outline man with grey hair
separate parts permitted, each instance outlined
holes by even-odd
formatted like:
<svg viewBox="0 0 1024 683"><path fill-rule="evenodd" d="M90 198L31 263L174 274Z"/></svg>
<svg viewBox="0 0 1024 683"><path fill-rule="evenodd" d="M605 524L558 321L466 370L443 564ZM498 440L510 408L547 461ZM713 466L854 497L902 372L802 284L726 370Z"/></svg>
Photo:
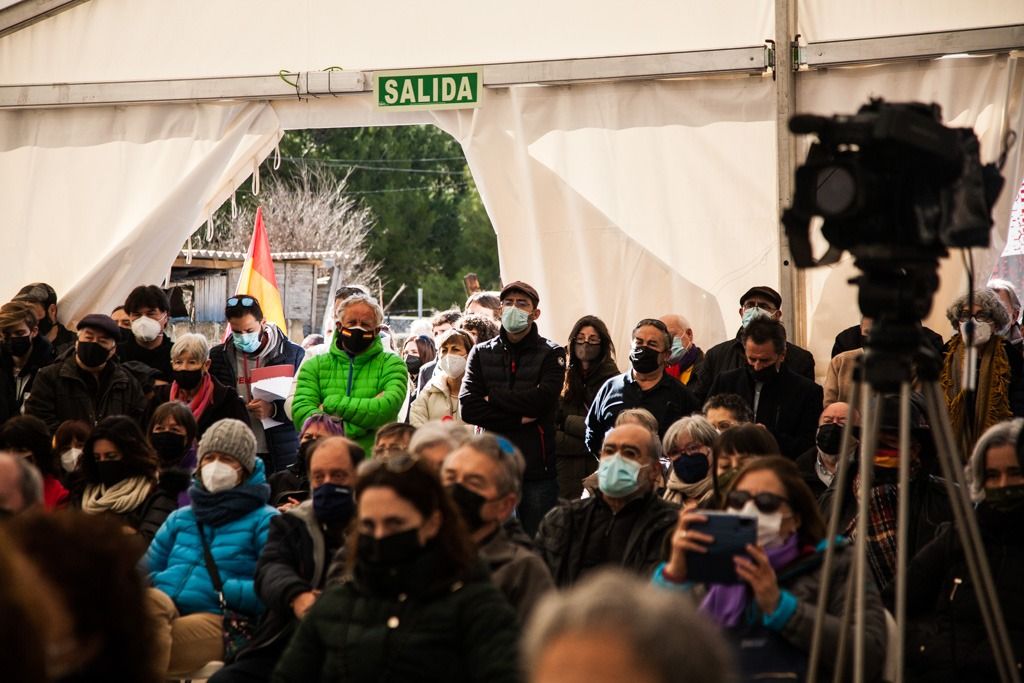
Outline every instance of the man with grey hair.
<svg viewBox="0 0 1024 683"><path fill-rule="evenodd" d="M602 570L571 590L549 595L539 605L525 632L522 645L525 669L531 683L725 683L736 680L728 646L719 631L682 596L660 591L650 583L616 570Z"/></svg>
<svg viewBox="0 0 1024 683"><path fill-rule="evenodd" d="M20 514L33 507L42 504L43 498L43 484L42 477L38 469L25 458L6 451L0 451L0 518Z"/></svg>
<svg viewBox="0 0 1024 683"><path fill-rule="evenodd" d="M683 316L675 314L668 314L660 317L660 321L665 324L672 339L670 351L665 370L668 375L677 379L684 385L688 385L693 377L694 368L703 361L704 353L694 342L694 333L688 320Z"/></svg>
<svg viewBox="0 0 1024 683"><path fill-rule="evenodd" d="M593 497L563 502L546 515L537 533L536 542L557 584L563 586L574 584L582 575L599 566L620 566L646 575L660 562L663 540L672 530L678 515L678 507L656 495L655 484L660 478L661 444L657 435L637 424L623 424L610 430L604 439L597 473L598 489Z"/></svg>
<svg viewBox="0 0 1024 683"><path fill-rule="evenodd" d="M471 438L447 456L441 469L442 480L459 510L479 550L480 557L488 566L494 583L517 611L521 621L525 621L540 598L555 587L548 568L536 552L531 541L518 524L510 521L519 501L525 462L517 448L503 437L485 433Z"/></svg>
<svg viewBox="0 0 1024 683"><path fill-rule="evenodd" d="M433 420L423 424L414 432L410 440L408 449L411 454L429 463L436 472L440 473L445 459L452 451L461 446L470 438L471 432L466 425L452 421Z"/></svg>
<svg viewBox="0 0 1024 683"><path fill-rule="evenodd" d="M321 412L340 418L344 423L346 436L353 439L367 452L372 451L376 429L395 420L405 399L409 373L401 358L385 351L379 335L383 321L383 310L375 298L361 294L354 294L342 301L329 352L309 359L299 370L291 410L295 427L299 429L310 415Z"/></svg>

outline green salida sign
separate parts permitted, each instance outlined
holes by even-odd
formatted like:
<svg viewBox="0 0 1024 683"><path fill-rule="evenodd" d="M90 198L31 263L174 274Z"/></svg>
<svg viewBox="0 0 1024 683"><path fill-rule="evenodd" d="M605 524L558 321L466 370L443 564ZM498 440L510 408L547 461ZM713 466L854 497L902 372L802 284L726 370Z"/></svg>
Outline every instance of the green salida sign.
<svg viewBox="0 0 1024 683"><path fill-rule="evenodd" d="M378 73L374 76L378 107L383 108L409 110L474 108L480 105L482 74L480 69L459 69L457 70L425 70Z"/></svg>

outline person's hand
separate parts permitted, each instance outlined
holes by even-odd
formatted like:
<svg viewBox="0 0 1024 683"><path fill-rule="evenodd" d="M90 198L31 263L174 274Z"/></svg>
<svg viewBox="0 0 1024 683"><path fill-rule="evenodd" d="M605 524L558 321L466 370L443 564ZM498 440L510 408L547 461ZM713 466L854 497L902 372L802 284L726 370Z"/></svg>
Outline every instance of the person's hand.
<svg viewBox="0 0 1024 683"><path fill-rule="evenodd" d="M686 565L685 554L689 552L706 553L708 545L714 542L714 538L708 534L690 529L693 524L705 523L708 517L696 511L696 503L691 501L680 510L678 523L671 538L671 548L670 557L664 571L679 582L685 580L686 574Z"/></svg>
<svg viewBox="0 0 1024 683"><path fill-rule="evenodd" d="M300 594L292 601L291 606L297 619L301 619L314 603L318 596L318 592L314 591L308 591Z"/></svg>
<svg viewBox="0 0 1024 683"><path fill-rule="evenodd" d="M538 421L536 417L532 417L524 416L521 420L522 424L527 424Z"/></svg>
<svg viewBox="0 0 1024 683"><path fill-rule="evenodd" d="M259 399L254 399L247 404L247 408L251 414L260 419L266 419L272 416L274 409L273 404Z"/></svg>
<svg viewBox="0 0 1024 683"><path fill-rule="evenodd" d="M734 559L737 575L751 586L756 602L764 614L771 614L777 608L780 597L780 593L775 572L770 563L767 554L760 546L749 544L745 547L750 556L750 559L737 555Z"/></svg>
<svg viewBox="0 0 1024 683"><path fill-rule="evenodd" d="M288 497L287 501L277 506L277 510L282 514L295 507L300 505L300 501L292 497Z"/></svg>

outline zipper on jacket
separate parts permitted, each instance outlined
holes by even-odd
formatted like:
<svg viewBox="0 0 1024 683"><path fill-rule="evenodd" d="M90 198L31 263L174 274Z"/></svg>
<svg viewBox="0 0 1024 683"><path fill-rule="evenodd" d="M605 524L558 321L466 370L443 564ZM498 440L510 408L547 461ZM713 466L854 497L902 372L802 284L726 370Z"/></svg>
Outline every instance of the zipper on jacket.
<svg viewBox="0 0 1024 683"><path fill-rule="evenodd" d="M354 378L354 358L349 355L349 369L347 381L346 396L351 396L351 394Z"/></svg>
<svg viewBox="0 0 1024 683"><path fill-rule="evenodd" d="M954 577L953 582L953 587L950 593L949 597L949 601L953 602L956 593L963 581L960 577Z"/></svg>

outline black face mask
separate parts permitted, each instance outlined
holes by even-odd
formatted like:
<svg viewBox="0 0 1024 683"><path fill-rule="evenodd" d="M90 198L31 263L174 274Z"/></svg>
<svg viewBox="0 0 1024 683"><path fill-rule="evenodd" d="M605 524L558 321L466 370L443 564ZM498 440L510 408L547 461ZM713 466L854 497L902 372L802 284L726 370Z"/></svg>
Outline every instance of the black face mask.
<svg viewBox="0 0 1024 683"><path fill-rule="evenodd" d="M32 349L32 340L30 336L8 337L3 343L4 350L14 357L21 357L27 354Z"/></svg>
<svg viewBox="0 0 1024 683"><path fill-rule="evenodd" d="M126 478L127 470L123 461L119 460L109 460L101 462L96 462L99 483L107 487L110 487Z"/></svg>
<svg viewBox="0 0 1024 683"><path fill-rule="evenodd" d="M763 368L759 370L754 370L752 366L748 365L747 368L750 375L755 382L769 383L775 379L778 375L778 370L777 366L771 366Z"/></svg>
<svg viewBox="0 0 1024 683"><path fill-rule="evenodd" d="M451 498L458 508L467 526L472 533L485 526L486 522L482 517L482 508L488 501L485 497L471 490L459 483L455 483L446 487Z"/></svg>
<svg viewBox="0 0 1024 683"><path fill-rule="evenodd" d="M341 327L336 337L336 343L339 349L347 352L351 354L356 355L368 349L376 337L375 332L359 327Z"/></svg>
<svg viewBox="0 0 1024 683"><path fill-rule="evenodd" d="M186 451L186 436L171 432L155 432L150 435L150 442L154 449L157 453L162 466L170 466L177 465L182 459Z"/></svg>
<svg viewBox="0 0 1024 683"><path fill-rule="evenodd" d="M841 443L843 425L834 423L826 423L819 427L816 434L816 444L820 451L825 454L835 456L839 454Z"/></svg>
<svg viewBox="0 0 1024 683"><path fill-rule="evenodd" d="M408 371L411 377L416 378L422 365L421 359L417 356L410 355L405 358L405 362Z"/></svg>
<svg viewBox="0 0 1024 683"><path fill-rule="evenodd" d="M575 357L582 361L590 362L597 359L601 351L601 345L595 345L583 343L574 343L573 345Z"/></svg>
<svg viewBox="0 0 1024 683"><path fill-rule="evenodd" d="M409 563L417 558L424 550L418 539L419 528L413 528L406 531L397 533L378 539L370 535L360 533L357 542L357 556L360 563L372 570L384 570L393 569Z"/></svg>
<svg viewBox="0 0 1024 683"><path fill-rule="evenodd" d="M197 388L203 380L203 372L200 368L199 370L175 370L171 373L173 381L181 388L187 391L191 391Z"/></svg>
<svg viewBox="0 0 1024 683"><path fill-rule="evenodd" d="M1024 485L1016 485L1001 488L989 489L985 488L985 504L994 510L1001 513L1011 513L1019 510L1024 509Z"/></svg>
<svg viewBox="0 0 1024 683"><path fill-rule="evenodd" d="M96 369L102 367L106 363L110 356L110 351L96 342L77 341L76 356L83 365L89 368Z"/></svg>
<svg viewBox="0 0 1024 683"><path fill-rule="evenodd" d="M633 368L637 373L646 374L656 371L660 365L660 358L661 352L655 350L648 347L643 346L641 347L634 347L631 351L629 358Z"/></svg>
<svg viewBox="0 0 1024 683"><path fill-rule="evenodd" d="M710 463L708 458L702 455L681 455L672 462L672 468L679 480L687 484L693 484L701 481L707 477L710 469Z"/></svg>
<svg viewBox="0 0 1024 683"><path fill-rule="evenodd" d="M39 334L44 336L50 332L53 328L54 324L46 314L38 322L38 330Z"/></svg>
<svg viewBox="0 0 1024 683"><path fill-rule="evenodd" d="M326 483L313 490L312 496L314 513L319 521L330 525L345 526L352 519L356 508L352 488Z"/></svg>

